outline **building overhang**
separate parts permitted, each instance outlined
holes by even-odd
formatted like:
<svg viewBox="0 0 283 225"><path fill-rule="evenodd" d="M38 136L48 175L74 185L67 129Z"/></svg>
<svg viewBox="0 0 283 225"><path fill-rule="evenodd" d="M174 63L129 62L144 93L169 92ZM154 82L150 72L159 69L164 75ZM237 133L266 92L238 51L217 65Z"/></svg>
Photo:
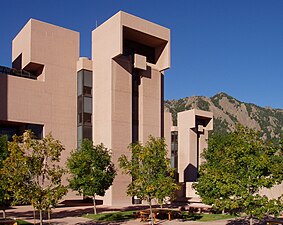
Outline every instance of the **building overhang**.
<svg viewBox="0 0 283 225"><path fill-rule="evenodd" d="M150 63L155 64L158 70L162 71L170 67L170 30L166 28L161 26L137 17L124 12L120 11L94 30L92 32L95 42L102 42L100 43L107 47L110 49L105 49L106 53L107 54L114 58L124 54L125 56L127 49L129 45L133 51L134 50L136 54L142 55L147 57L147 62ZM111 35L111 38L105 38L105 35ZM99 43L92 43L98 46L99 46Z"/></svg>

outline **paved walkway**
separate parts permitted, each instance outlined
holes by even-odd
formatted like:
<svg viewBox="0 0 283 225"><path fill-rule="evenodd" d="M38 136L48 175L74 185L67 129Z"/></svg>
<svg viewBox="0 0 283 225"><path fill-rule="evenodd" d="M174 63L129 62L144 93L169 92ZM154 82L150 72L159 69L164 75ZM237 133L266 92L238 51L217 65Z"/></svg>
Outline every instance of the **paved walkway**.
<svg viewBox="0 0 283 225"><path fill-rule="evenodd" d="M148 225L148 222L140 222L140 219L132 220L125 222L106 223L98 222L94 222L88 219L81 217L84 214L93 213L93 208L89 205L83 205L85 206L79 205L81 206L62 206L53 210L51 218L52 217L51 221L44 221L44 224L49 224L56 225L54 224L63 225L67 224L72 225L118 225ZM162 220L157 222L158 225L215 225L242 225L247 223L241 221L229 220L225 220L209 222L184 221L178 220L174 220L170 221L166 220ZM22 219L31 223L38 223L38 220L34 221L33 216L33 208L30 206L18 206L7 210L7 217L17 218L18 219ZM100 205L97 208L98 212L116 211L127 210L133 210L138 208L134 206L126 207L108 207ZM36 213L36 217L39 218L38 213ZM44 214L44 218L48 217Z"/></svg>

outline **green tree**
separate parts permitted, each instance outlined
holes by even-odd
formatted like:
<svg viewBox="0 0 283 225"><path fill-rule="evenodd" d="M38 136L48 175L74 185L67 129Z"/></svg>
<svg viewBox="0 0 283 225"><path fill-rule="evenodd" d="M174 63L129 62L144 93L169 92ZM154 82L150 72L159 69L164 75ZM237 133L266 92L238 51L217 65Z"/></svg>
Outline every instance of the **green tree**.
<svg viewBox="0 0 283 225"><path fill-rule="evenodd" d="M215 136L209 140L208 148L202 155L205 161L200 168L200 177L194 186L205 204L213 204L214 208L224 211L230 211L239 210L247 214L250 218L251 225L254 217L261 219L264 215L269 214L277 215L282 209L282 198L270 200L265 196L260 195L259 192L262 188L269 188L282 182L283 178L283 165L282 148L269 143L264 142L260 137L259 133L250 129L238 126L236 130L224 136Z"/></svg>
<svg viewBox="0 0 283 225"><path fill-rule="evenodd" d="M148 201L150 209L151 218L151 222L153 225L152 208L152 199L156 199L161 200L167 197L173 197L178 187L173 178L174 170L170 166L170 160L166 158L167 154L166 145L164 139L159 138L155 138L150 136L148 140L144 147L138 143L130 144L129 148L132 152L132 156L130 159L123 155L119 158L119 165L121 169L122 167L124 173L131 175L132 181L128 186L127 194L130 196L136 196L141 199Z"/></svg>
<svg viewBox="0 0 283 225"><path fill-rule="evenodd" d="M7 136L0 136L0 209L3 210L3 218L6 218L6 213L5 211L8 206L9 206L10 202L11 194L8 190L9 185L8 187L7 177L3 172L3 164L4 160L8 157L8 145Z"/></svg>
<svg viewBox="0 0 283 225"><path fill-rule="evenodd" d="M102 144L94 146L92 142L88 139L84 139L80 148L72 152L70 157L67 161L67 166L71 175L69 182L70 188L76 191L85 196L92 196L93 202L94 214L97 214L95 201L96 195L103 196L105 195L105 191L111 186L116 175L116 171L114 165L111 161L111 155L109 150Z"/></svg>
<svg viewBox="0 0 283 225"><path fill-rule="evenodd" d="M21 136L13 136L13 141L9 143L8 147L9 151L9 157L4 162L4 166L3 171L8 177L10 189L13 193L13 203L31 203L34 208L40 212L40 224L42 224L42 210L49 210L57 205L59 200L67 193L67 186L62 185L61 180L65 170L59 166L61 153L64 149L61 143L53 138L51 133L41 140L33 139L32 131L27 131Z"/></svg>

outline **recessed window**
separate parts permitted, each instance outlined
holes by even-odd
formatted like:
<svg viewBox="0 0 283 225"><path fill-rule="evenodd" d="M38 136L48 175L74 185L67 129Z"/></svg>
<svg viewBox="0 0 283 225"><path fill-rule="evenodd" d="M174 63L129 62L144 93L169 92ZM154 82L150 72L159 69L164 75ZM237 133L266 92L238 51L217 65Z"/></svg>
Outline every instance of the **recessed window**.
<svg viewBox="0 0 283 225"><path fill-rule="evenodd" d="M78 113L82 113L83 109L83 107L82 96L78 96L77 101L77 111Z"/></svg>
<svg viewBox="0 0 283 225"><path fill-rule="evenodd" d="M87 126L83 127L83 138L87 138L91 140L92 140L92 128L90 127L85 127Z"/></svg>
<svg viewBox="0 0 283 225"><path fill-rule="evenodd" d="M92 97L92 88L90 87L84 86L83 89L83 95L85 96Z"/></svg>
<svg viewBox="0 0 283 225"><path fill-rule="evenodd" d="M78 124L82 124L83 118L83 114L82 113L78 113Z"/></svg>
<svg viewBox="0 0 283 225"><path fill-rule="evenodd" d="M84 99L83 108L85 110L82 110L86 113L92 113L92 98L86 97L82 98Z"/></svg>
<svg viewBox="0 0 283 225"><path fill-rule="evenodd" d="M8 137L9 142L10 141L12 140L12 136L16 134L17 135L22 135L26 130L30 130L33 132L34 136L34 138L38 139L42 139L43 137L43 125L36 124L32 124L15 122L9 122L5 121L5 122L0 121L0 136L5 135L9 136Z"/></svg>
<svg viewBox="0 0 283 225"><path fill-rule="evenodd" d="M83 116L83 123L87 125L92 125L92 114L90 113L84 113Z"/></svg>
<svg viewBox="0 0 283 225"><path fill-rule="evenodd" d="M92 72L87 70L83 70L84 80L84 86L91 87L92 87Z"/></svg>

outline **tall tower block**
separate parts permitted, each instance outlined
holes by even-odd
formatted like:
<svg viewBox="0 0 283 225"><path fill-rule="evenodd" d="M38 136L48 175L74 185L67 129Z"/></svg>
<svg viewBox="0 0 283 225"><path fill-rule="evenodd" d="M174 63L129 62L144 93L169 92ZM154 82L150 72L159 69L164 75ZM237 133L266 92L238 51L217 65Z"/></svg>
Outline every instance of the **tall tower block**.
<svg viewBox="0 0 283 225"><path fill-rule="evenodd" d="M164 131L163 82L164 70L170 68L170 30L158 25L145 20L123 12L119 12L92 32L93 85L93 139L95 144L102 143L112 150L112 156L114 164L118 167L117 161L121 154L130 156L131 152L127 148L130 143L135 142L145 143L150 134L156 137L164 137ZM114 181L112 187L108 190L104 199L104 204L109 205L127 205L132 203L131 197L126 197L126 190L131 178L122 174L118 169L118 174Z"/></svg>

